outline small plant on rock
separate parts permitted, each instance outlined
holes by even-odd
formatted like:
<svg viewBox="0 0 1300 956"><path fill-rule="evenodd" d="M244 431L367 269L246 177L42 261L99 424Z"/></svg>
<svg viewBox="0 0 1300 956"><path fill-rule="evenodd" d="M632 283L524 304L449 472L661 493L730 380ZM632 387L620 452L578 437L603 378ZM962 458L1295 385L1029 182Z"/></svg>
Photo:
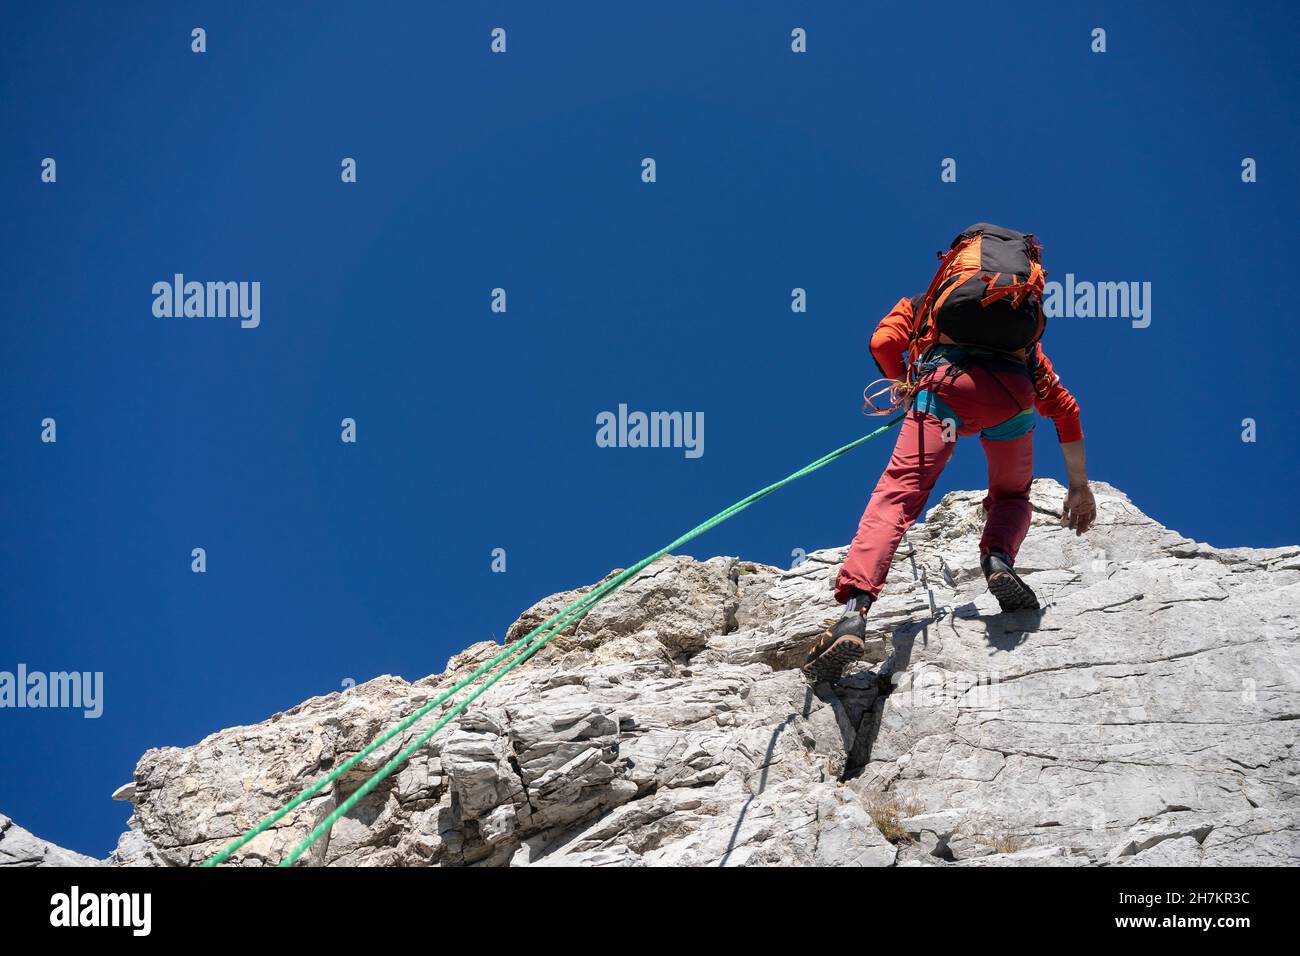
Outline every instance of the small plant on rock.
<svg viewBox="0 0 1300 956"><path fill-rule="evenodd" d="M914 800L900 799L891 795L879 794L868 800L868 811L874 824L884 837L892 843L911 842L911 837L902 825L902 820L925 811L923 806Z"/></svg>

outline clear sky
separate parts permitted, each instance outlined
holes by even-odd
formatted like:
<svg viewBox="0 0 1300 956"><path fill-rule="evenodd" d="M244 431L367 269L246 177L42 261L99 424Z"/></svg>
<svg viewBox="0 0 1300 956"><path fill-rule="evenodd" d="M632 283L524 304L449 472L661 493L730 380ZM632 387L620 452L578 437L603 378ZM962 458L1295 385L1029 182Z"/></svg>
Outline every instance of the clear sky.
<svg viewBox="0 0 1300 956"><path fill-rule="evenodd" d="M724 506L875 426L859 412L861 388L877 374L864 347L874 323L899 297L920 291L953 233L980 219L1039 234L1052 279L1152 283L1148 328L1124 318L1054 318L1045 347L1082 405L1092 477L1114 483L1165 525L1220 546L1300 542L1295 494L1297 132L1294 3L818 3L7 3L0 55L0 669L103 671L103 717L67 710L0 710L0 810L40 836L94 856L108 853L130 810L108 798L148 747L180 746L384 672L419 679L467 644L499 636L529 603L631 563ZM870 444L694 542L693 555L728 554L788 567L792 552L847 543L893 439ZM597 447L596 415L619 407L705 413L704 452ZM178 272L193 280L261 282L260 322L154 316L152 286ZM937 491L984 486L983 457L965 442ZM1037 430L1038 474L1064 477L1052 427ZM207 53L191 53L191 28L207 29ZM491 28L506 29L507 53L490 53ZM356 159L358 182L340 182L342 158ZM807 54L790 51L793 28L807 29ZM342 418L357 420L357 443L340 441ZM1242 183L1243 158L1257 160L1258 182ZM1093 27L1106 29L1106 53L1091 53ZM790 311L793 288L807 290L807 312ZM44 418L56 419L57 443L40 441ZM40 181L45 157L57 160L57 182ZM492 573L492 549L505 548L507 572ZM202 547L208 570L191 573L191 549ZM657 182L641 182L643 158L656 160ZM956 159L957 182L941 182L943 159ZM490 311L496 287L506 289L507 312ZM1257 421L1257 441L1241 441L1246 417Z"/></svg>

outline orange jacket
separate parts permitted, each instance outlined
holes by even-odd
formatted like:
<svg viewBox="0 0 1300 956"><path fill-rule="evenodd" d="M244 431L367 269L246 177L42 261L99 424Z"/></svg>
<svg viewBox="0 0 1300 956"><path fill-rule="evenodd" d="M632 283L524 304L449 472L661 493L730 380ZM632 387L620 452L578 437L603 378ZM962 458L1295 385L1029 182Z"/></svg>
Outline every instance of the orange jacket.
<svg viewBox="0 0 1300 956"><path fill-rule="evenodd" d="M1050 361L1041 348L1041 343L1035 343L1032 358L1023 352L1018 353L1027 362L1032 372L1036 397L1035 406L1039 413L1054 420L1060 443L1068 443L1081 440L1083 436L1078 403L1072 394L1063 386ZM905 372L904 357L912 338L914 315L911 299L902 298L878 324L870 339L870 351L881 373L890 379L901 379Z"/></svg>

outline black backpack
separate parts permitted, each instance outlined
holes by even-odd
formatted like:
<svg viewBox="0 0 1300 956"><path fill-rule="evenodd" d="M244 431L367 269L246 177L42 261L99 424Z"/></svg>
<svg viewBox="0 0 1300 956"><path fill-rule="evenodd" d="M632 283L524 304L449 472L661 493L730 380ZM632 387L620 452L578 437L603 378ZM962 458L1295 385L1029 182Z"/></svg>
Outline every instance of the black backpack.
<svg viewBox="0 0 1300 956"><path fill-rule="evenodd" d="M916 362L944 335L955 342L1009 353L1028 348L1040 339L1046 326L1041 303L1046 274L1041 265L1039 241L1034 236L987 223L976 223L955 237L947 253L938 253L942 262L927 291L912 300L915 318L909 356Z"/></svg>

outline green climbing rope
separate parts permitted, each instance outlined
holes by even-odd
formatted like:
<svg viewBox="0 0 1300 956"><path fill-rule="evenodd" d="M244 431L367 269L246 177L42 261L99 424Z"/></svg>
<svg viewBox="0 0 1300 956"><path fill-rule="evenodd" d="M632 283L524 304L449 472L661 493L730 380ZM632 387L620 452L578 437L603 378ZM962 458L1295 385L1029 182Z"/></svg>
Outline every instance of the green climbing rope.
<svg viewBox="0 0 1300 956"><path fill-rule="evenodd" d="M552 638L585 615L600 600L654 562L788 484L819 469L874 438L902 420L901 413L872 432L825 455L788 476L744 498L705 521L662 548L610 578L542 623L444 692L425 704L261 821L202 865L218 866L254 838L341 777L370 754L486 674L490 677L447 711L433 725L379 768L366 782L326 816L278 865L290 866L373 789L417 752L430 738L507 673L530 658Z"/></svg>

